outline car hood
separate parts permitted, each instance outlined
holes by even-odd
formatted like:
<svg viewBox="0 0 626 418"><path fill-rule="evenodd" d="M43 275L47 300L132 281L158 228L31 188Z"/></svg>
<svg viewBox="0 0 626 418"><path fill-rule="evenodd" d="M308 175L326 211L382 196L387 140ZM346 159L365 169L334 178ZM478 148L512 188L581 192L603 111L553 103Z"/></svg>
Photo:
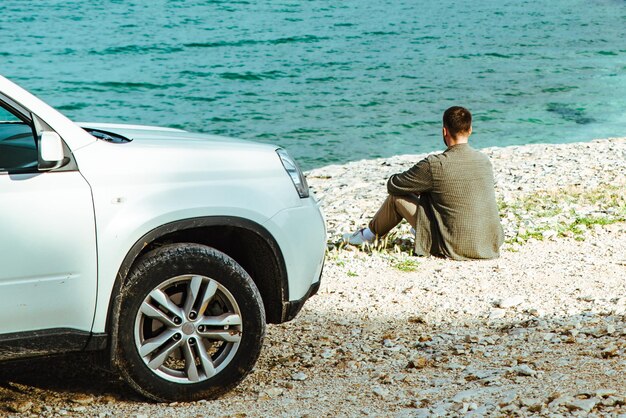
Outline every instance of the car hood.
<svg viewBox="0 0 626 418"><path fill-rule="evenodd" d="M116 134L129 139L138 146L145 146L187 148L257 148L266 148L270 147L276 149L277 147L269 145L233 138L207 134L193 133L179 129L141 125L81 122L77 123L84 129L95 129L110 133Z"/></svg>
<svg viewBox="0 0 626 418"><path fill-rule="evenodd" d="M277 146L218 136L192 133L176 129L134 125L119 125L95 123L83 123L79 125L87 130L94 129L115 135L122 135L132 141L112 141L100 139L91 145L75 150L74 155L81 172L92 181L102 176L109 182L120 183L131 182L158 187L165 183L173 182L183 184L198 182L210 182L214 179L238 179L260 177L274 178L279 177L289 179L275 151Z"/></svg>

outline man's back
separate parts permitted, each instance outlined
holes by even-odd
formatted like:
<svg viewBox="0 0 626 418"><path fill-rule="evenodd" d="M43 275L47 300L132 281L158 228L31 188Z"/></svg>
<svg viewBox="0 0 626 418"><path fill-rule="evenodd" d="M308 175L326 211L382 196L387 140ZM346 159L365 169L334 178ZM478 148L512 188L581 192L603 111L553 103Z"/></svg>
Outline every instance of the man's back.
<svg viewBox="0 0 626 418"><path fill-rule="evenodd" d="M487 156L473 149L467 144L460 144L451 147L443 153L428 157L432 179L432 188L428 192L434 222L440 238L439 249L443 255L454 259L479 258L496 258L499 254L498 250L504 240L495 198L493 173L491 164Z"/></svg>

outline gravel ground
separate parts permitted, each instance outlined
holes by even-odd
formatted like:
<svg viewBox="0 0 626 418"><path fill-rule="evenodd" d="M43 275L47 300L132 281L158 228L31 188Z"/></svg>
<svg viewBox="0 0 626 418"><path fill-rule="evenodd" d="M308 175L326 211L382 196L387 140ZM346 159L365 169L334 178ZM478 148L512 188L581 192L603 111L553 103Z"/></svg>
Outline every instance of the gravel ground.
<svg viewBox="0 0 626 418"><path fill-rule="evenodd" d="M168 405L144 402L114 376L96 369L88 355L75 355L0 364L0 415L19 416L292 416L612 416L626 416L626 182L626 139L613 139L581 144L547 145L487 149L494 165L507 243L498 260L460 262L434 258L414 258L402 249L411 248L407 225L386 245L365 249L336 245L338 235L367 221L384 196L384 179L422 156L406 156L321 168L308 173L311 184L323 201L331 240L321 290L291 323L269 327L262 355L255 370L238 388L220 400Z"/></svg>

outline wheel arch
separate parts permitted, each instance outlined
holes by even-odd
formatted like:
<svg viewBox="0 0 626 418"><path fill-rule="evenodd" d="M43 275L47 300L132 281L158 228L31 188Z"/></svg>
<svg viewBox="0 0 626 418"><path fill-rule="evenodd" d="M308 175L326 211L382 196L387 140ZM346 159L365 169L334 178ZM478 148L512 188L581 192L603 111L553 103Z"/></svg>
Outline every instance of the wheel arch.
<svg viewBox="0 0 626 418"><path fill-rule="evenodd" d="M138 259L144 254L162 245L186 242L206 245L225 253L236 261L250 274L260 293L264 303L267 323L279 323L284 321L288 311L287 295L289 294L287 272L283 255L277 242L266 228L245 218L222 216L212 216L175 221L155 228L139 239L130 249L118 270L109 303L106 325L113 362L114 361L117 332L117 325L123 293L124 284Z"/></svg>

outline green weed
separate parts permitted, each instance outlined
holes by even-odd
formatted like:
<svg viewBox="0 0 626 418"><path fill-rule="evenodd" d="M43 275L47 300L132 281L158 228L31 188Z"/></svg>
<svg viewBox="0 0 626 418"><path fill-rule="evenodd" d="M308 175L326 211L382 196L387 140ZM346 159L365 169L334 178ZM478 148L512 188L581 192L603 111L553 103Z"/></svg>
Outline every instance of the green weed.
<svg viewBox="0 0 626 418"><path fill-rule="evenodd" d="M419 262L413 258L403 258L392 263L392 266L397 269L404 272L409 272L416 271L419 266Z"/></svg>

